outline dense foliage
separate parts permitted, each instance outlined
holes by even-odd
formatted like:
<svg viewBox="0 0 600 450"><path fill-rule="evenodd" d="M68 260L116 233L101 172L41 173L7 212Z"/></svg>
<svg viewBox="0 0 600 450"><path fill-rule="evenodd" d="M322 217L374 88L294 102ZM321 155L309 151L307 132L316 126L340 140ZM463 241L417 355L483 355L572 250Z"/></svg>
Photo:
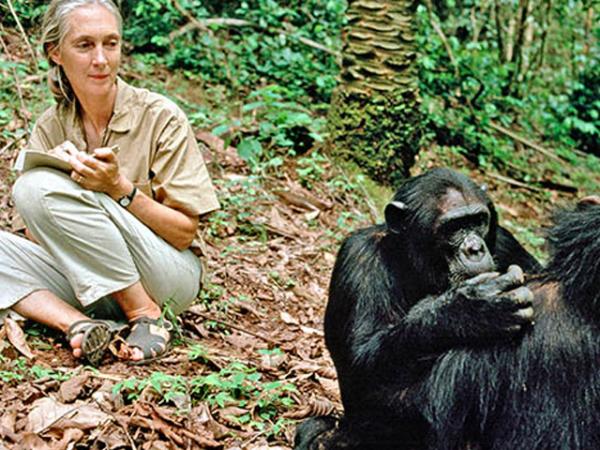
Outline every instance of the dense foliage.
<svg viewBox="0 0 600 450"><path fill-rule="evenodd" d="M332 0L324 1L314 0L290 5L272 0L258 0L246 2L227 2L219 8L213 3L200 0L181 0L177 3L147 0L130 2L125 9L127 20L125 39L132 44L134 51L157 59L173 69L182 69L211 83L225 84L230 88L250 87L267 83L276 83L286 87L293 96L309 95L313 99L327 102L335 81L336 63L331 54L305 43L307 39L328 49L339 48L339 32L343 20L344 2ZM221 20L205 21L210 18L215 19L215 12Z"/></svg>
<svg viewBox="0 0 600 450"><path fill-rule="evenodd" d="M567 153L571 147L597 154L600 125L598 49L600 30L589 0L568 0L552 2L540 0L514 1L438 0L423 2L417 11L420 87L424 110L428 117L429 140L454 148L478 163L503 166L507 161L520 165L511 142L493 129L492 124L521 128L523 133ZM221 2L214 0L121 0L125 21L126 52L134 57L134 69L151 72L161 66L178 71L189 79L211 88L218 86L227 101L235 109L216 114L194 105L196 124L227 136L254 158L274 158L274 154L264 149L284 148L300 153L322 139L325 132L323 117L338 75L341 50L341 31L345 23L346 2L342 0L254 0ZM25 29L36 30L46 3L39 0L13 0L12 5ZM9 27L17 24L2 4L3 20ZM7 84L1 90L9 96L15 95ZM3 112L5 124L9 121L8 112Z"/></svg>
<svg viewBox="0 0 600 450"><path fill-rule="evenodd" d="M455 146L483 162L500 163L515 159L512 150L489 127L491 121L507 126L514 123L559 147L578 147L583 150L596 151L599 133L598 120L598 68L594 63L600 54L597 44L600 31L597 21L588 18L592 4L580 1L542 2L529 1L521 2L506 1L490 2L448 0L439 2L429 10L424 5L419 8L418 18L421 30L419 37L422 53L419 61L421 90L425 106L431 118L432 132L439 143ZM523 6L528 7L522 24Z"/></svg>

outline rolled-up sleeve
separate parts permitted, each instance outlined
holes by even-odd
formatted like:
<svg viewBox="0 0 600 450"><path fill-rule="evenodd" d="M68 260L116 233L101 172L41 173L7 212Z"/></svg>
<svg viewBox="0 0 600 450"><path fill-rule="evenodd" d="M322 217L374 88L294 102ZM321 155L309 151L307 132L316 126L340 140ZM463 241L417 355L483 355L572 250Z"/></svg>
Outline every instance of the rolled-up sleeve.
<svg viewBox="0 0 600 450"><path fill-rule="evenodd" d="M181 211L190 216L200 215L219 208L219 204L203 158L197 144L190 125L184 115L173 115L164 126L157 141L157 148L151 166L151 178L152 190L156 200L165 205Z"/></svg>

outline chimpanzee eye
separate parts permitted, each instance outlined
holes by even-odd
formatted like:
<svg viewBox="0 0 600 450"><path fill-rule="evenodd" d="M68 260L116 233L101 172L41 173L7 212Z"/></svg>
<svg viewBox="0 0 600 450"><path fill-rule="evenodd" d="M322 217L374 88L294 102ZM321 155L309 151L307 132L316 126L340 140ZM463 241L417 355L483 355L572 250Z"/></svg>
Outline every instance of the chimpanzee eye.
<svg viewBox="0 0 600 450"><path fill-rule="evenodd" d="M439 230L440 233L445 236L451 236L463 230L477 230L485 234L487 231L489 224L489 219L487 215L482 213L483 214L478 214L455 218L446 222L441 224Z"/></svg>

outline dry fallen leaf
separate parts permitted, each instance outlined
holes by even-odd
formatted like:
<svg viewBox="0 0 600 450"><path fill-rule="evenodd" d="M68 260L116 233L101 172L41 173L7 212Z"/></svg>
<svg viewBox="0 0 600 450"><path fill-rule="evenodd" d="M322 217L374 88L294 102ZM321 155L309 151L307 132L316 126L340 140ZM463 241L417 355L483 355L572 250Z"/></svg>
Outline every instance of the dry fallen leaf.
<svg viewBox="0 0 600 450"><path fill-rule="evenodd" d="M5 411L0 419L0 438L5 438L7 437L14 441L16 441L15 427L17 415L17 409L12 409L14 410Z"/></svg>
<svg viewBox="0 0 600 450"><path fill-rule="evenodd" d="M62 383L59 390L60 398L63 402L68 403L73 402L80 394L89 378L89 373L82 373L84 374L77 375Z"/></svg>
<svg viewBox="0 0 600 450"><path fill-rule="evenodd" d="M261 367L265 369L272 370L276 369L283 365L286 362L287 358L286 354L282 353L276 353L272 354L265 354L261 355Z"/></svg>
<svg viewBox="0 0 600 450"><path fill-rule="evenodd" d="M324 332L322 330L313 328L312 327L302 326L301 324L300 328L304 333L309 335L324 336Z"/></svg>
<svg viewBox="0 0 600 450"><path fill-rule="evenodd" d="M284 323L291 325L298 325L299 323L299 321L291 315L288 313L284 311L283 310L280 314L280 316Z"/></svg>
<svg viewBox="0 0 600 450"><path fill-rule="evenodd" d="M221 424L212 417L209 406L205 403L201 403L195 407L190 415L193 429L196 429L199 434L204 433L209 439L220 439L222 438L231 432L227 427Z"/></svg>
<svg viewBox="0 0 600 450"><path fill-rule="evenodd" d="M71 445L80 441L84 435L84 433L82 430L74 428L69 428L65 430L65 431L61 440L55 443L51 446L51 450L66 450L75 447Z"/></svg>
<svg viewBox="0 0 600 450"><path fill-rule="evenodd" d="M334 380L327 378L316 376L316 378L319 383L323 388L325 392L329 398L339 398L339 389L338 382Z"/></svg>
<svg viewBox="0 0 600 450"><path fill-rule="evenodd" d="M106 414L97 407L82 402L68 405L61 403L50 397L45 397L35 401L32 408L27 417L26 430L35 433L39 433L44 431L49 428L65 428L70 427L84 430L98 427L111 417Z"/></svg>
<svg viewBox="0 0 600 450"><path fill-rule="evenodd" d="M52 450L45 441L34 433L26 433L22 438L20 442L15 446L13 450Z"/></svg>
<svg viewBox="0 0 600 450"><path fill-rule="evenodd" d="M12 345L22 354L29 359L31 359L35 356L30 349L26 341L25 335L23 331L16 321L9 317L5 317L4 321L8 338Z"/></svg>

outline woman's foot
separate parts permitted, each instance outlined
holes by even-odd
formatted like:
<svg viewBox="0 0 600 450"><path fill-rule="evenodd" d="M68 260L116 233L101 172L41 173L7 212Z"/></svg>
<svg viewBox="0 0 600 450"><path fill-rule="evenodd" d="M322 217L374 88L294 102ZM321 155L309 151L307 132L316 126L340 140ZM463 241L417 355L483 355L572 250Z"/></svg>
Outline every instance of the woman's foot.
<svg viewBox="0 0 600 450"><path fill-rule="evenodd" d="M72 350L72 353L74 357L78 359L81 358L82 354L81 346L83 341L83 333L79 333L74 336L69 340L69 344Z"/></svg>
<svg viewBox="0 0 600 450"><path fill-rule="evenodd" d="M173 325L170 321L162 318L154 319L144 316L130 322L131 331L126 341L129 351L127 358L134 364L144 364L157 359L165 355L169 347Z"/></svg>
<svg viewBox="0 0 600 450"><path fill-rule="evenodd" d="M82 358L88 361L92 365L97 366L101 361L106 351L116 335L127 329L127 325L118 323L110 320L103 320L83 319L75 322L71 324L67 332L67 338L73 350L73 355L77 358Z"/></svg>

